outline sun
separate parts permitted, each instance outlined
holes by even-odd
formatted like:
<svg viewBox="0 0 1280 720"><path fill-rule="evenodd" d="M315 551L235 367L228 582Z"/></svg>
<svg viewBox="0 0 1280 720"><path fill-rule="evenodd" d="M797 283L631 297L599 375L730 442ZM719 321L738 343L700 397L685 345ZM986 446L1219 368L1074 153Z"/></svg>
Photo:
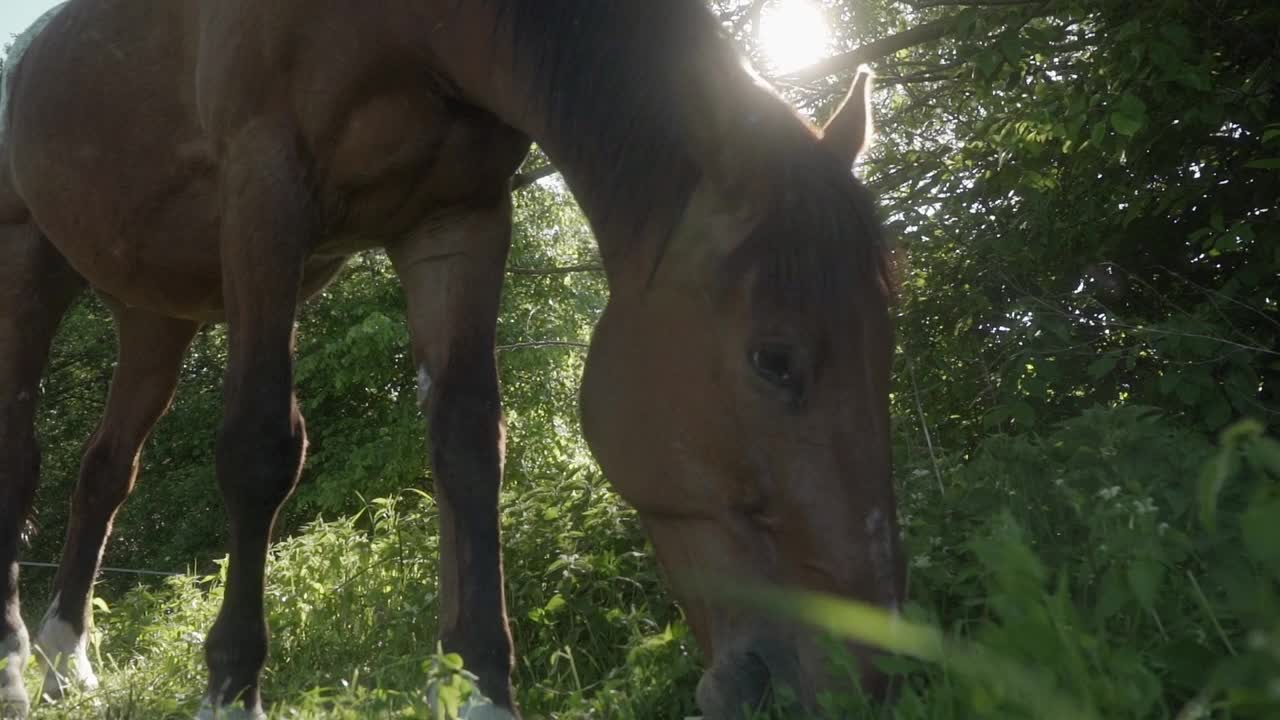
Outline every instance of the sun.
<svg viewBox="0 0 1280 720"><path fill-rule="evenodd" d="M760 38L770 68L775 72L784 73L800 69L813 64L826 56L830 38L830 29L821 7L808 0L779 0L768 4L762 15Z"/></svg>

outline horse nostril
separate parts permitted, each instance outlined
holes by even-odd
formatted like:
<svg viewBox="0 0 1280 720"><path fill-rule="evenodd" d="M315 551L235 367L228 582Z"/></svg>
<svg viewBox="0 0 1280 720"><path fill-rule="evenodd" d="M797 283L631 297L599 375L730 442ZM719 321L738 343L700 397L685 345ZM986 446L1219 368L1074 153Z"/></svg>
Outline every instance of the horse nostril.
<svg viewBox="0 0 1280 720"><path fill-rule="evenodd" d="M749 712L763 707L769 699L771 686L769 670L763 658L754 652L747 652L722 659L703 675L698 685L696 696L698 705L707 720L735 720L748 716Z"/></svg>

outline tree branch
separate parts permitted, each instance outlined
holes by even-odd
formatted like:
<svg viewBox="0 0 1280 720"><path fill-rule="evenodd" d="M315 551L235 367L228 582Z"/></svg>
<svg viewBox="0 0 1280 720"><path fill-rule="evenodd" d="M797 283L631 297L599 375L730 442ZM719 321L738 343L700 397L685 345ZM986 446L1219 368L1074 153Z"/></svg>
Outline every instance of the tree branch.
<svg viewBox="0 0 1280 720"><path fill-rule="evenodd" d="M953 18L944 18L917 26L893 35L873 41L854 50L828 58L806 68L784 75L781 79L789 82L806 83L851 70L863 64L883 58L904 49L940 39L950 30L954 23Z"/></svg>
<svg viewBox="0 0 1280 720"><path fill-rule="evenodd" d="M587 343L568 341L533 341L531 342L517 343L497 346L496 351L501 352L530 349L553 348L588 349L589 345Z"/></svg>
<svg viewBox="0 0 1280 720"><path fill-rule="evenodd" d="M766 0L755 0L749 11L748 16L750 19L754 43L758 46L760 45L762 34L761 28L763 11L766 4Z"/></svg>
<svg viewBox="0 0 1280 720"><path fill-rule="evenodd" d="M536 268L512 267L508 269L508 273L515 275L526 275L531 276L565 274L587 272L603 272L604 268L598 264L584 264L582 265Z"/></svg>
<svg viewBox="0 0 1280 720"><path fill-rule="evenodd" d="M882 86L897 85L903 85L916 83L933 82L938 82L953 79L955 74L950 70L945 70L931 73L928 72L904 75L883 75L877 78L877 84Z"/></svg>
<svg viewBox="0 0 1280 720"><path fill-rule="evenodd" d="M548 164L530 171L518 173L512 177L511 190L514 192L530 186L542 179L556 174L559 172L552 164Z"/></svg>
<svg viewBox="0 0 1280 720"><path fill-rule="evenodd" d="M985 7L1010 6L1036 4L1044 0L929 0L921 2L908 2L914 9L923 9L937 7L953 7L957 6L968 7Z"/></svg>

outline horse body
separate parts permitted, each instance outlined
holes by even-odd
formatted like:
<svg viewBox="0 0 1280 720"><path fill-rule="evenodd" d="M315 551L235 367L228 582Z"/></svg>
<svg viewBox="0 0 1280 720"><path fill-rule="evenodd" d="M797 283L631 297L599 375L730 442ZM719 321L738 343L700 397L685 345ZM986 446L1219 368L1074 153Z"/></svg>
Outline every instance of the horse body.
<svg viewBox="0 0 1280 720"><path fill-rule="evenodd" d="M495 326L511 228L510 179L536 138L561 170L596 233L612 294L592 344L583 391L584 432L610 481L640 512L712 667L698 691L708 717L728 717L763 698L770 681L792 682L810 703L827 680L815 641L795 629L725 611L678 580L695 571L792 584L897 606L903 584L887 446L888 302L870 199L848 172L869 131L864 81L823 134L808 126L744 69L704 6L682 0L606 4L593 0L397 0L361 4L338 0L71 0L37 35L4 80L12 98L0 148L0 580L0 648L11 661L0 673L0 712L24 713L27 703L16 669L30 645L17 606L17 531L32 502L40 462L33 429L38 384L59 319L86 284L102 295L113 312L120 352L103 421L86 447L52 607L36 642L51 662L45 694L95 682L83 651L92 582L115 513L133 488L140 447L172 399L183 354L201 323L227 321L230 348L216 472L230 521L230 565L225 602L207 640L207 712L235 705L260 715L259 677L267 652L262 569L275 515L295 485L305 452L306 429L293 392L293 326L298 304L324 286L353 251L385 247L404 287L441 516L440 631L445 647L461 653L494 703L515 711L497 513L505 439L494 352Z"/></svg>
<svg viewBox="0 0 1280 720"><path fill-rule="evenodd" d="M12 177L24 206L20 211L13 195L3 198L11 216L26 210L72 266L91 286L127 305L199 320L222 320L218 143L236 130L217 127L236 114L257 115L270 103L296 124L297 139L313 162L309 169L322 224L308 258L305 290L318 290L350 253L398 241L422 223L427 215L500 193L527 151L529 142L518 132L452 96L432 67L424 13L338 13L339 3L284 3L264 11L198 2L132 2L73 3L42 31L27 61L38 73L17 73L14 93L21 95L5 150L12 156ZM262 45L282 42L267 27L314 27L267 51L277 57L262 57ZM228 46L239 51L208 70L208 56ZM164 73L138 73L138 67L165 67ZM164 28L164 32L136 33L138 27ZM43 77L75 78L68 82L44 82ZM256 79L250 86L234 81L245 76Z"/></svg>

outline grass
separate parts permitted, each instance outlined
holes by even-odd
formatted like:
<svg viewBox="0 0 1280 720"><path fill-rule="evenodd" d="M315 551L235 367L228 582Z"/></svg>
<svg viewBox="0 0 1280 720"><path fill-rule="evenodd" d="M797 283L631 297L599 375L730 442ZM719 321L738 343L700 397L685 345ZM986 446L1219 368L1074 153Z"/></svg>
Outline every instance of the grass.
<svg viewBox="0 0 1280 720"><path fill-rule="evenodd" d="M824 716L926 718L1280 718L1280 445L1249 423L1234 428L1217 445L1149 410L1122 408L1093 411L1039 435L995 436L964 458L939 458L946 483L940 489L932 467L901 463L902 517L911 559L911 602L895 625L871 610L827 599L752 592L734 598L813 624L831 633L889 644L902 653L884 662L903 687L894 708L876 707L861 697L826 697ZM579 469L554 482L523 479L507 490L504 521L510 604L519 657L517 686L527 718L680 718L698 714L692 700L699 664L688 629L663 590L634 518L593 472ZM466 693L465 672L434 646L435 530L431 498L409 492L370 502L358 516L315 522L273 549L267 586L274 645L263 687L272 718L442 717L424 690L432 682ZM104 687L95 695L36 707L37 720L92 717L147 718L190 717L204 683L201 644L222 596L222 578L216 575L140 585L101 604L93 646ZM794 709L779 708L771 717L796 717Z"/></svg>

